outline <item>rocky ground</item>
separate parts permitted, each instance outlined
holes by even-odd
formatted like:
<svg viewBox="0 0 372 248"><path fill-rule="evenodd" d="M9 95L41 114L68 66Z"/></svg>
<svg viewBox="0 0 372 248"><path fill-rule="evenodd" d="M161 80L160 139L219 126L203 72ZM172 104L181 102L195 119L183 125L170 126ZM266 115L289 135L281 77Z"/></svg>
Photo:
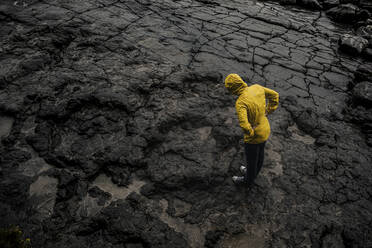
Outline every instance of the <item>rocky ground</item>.
<svg viewBox="0 0 372 248"><path fill-rule="evenodd" d="M368 16L360 26L367 30L362 37L354 25L339 24L322 10L314 11L276 3L245 0L86 0L14 1L2 0L0 4L0 135L1 139L0 196L0 227L18 223L34 247L253 247L372 247L372 64L366 51L371 44ZM230 73L238 73L249 83L258 83L280 92L280 107L269 117L273 131L267 145L264 167L251 190L233 185L231 178L245 161L242 138L234 108L235 98L224 89L223 78ZM345 43L345 35L358 36L368 41Z"/></svg>

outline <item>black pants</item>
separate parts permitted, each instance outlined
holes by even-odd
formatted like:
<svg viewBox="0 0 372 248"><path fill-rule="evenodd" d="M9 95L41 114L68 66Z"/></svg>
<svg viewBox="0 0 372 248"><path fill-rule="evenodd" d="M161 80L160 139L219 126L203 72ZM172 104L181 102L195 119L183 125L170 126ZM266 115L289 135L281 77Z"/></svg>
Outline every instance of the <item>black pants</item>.
<svg viewBox="0 0 372 248"><path fill-rule="evenodd" d="M252 185L262 166L264 161L264 151L266 140L265 142L258 144L251 144L245 143L245 150L247 166L247 172L246 170L245 180L248 186Z"/></svg>

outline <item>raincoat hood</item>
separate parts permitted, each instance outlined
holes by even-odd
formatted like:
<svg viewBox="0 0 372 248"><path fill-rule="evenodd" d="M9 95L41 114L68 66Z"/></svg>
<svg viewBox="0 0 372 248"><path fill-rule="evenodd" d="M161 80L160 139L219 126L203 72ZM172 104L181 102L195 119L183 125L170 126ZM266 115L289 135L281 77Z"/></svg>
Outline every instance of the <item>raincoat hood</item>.
<svg viewBox="0 0 372 248"><path fill-rule="evenodd" d="M232 94L237 95L241 95L244 90L244 89L248 87L248 86L242 79L238 74L230 74L226 77L225 82L225 86Z"/></svg>

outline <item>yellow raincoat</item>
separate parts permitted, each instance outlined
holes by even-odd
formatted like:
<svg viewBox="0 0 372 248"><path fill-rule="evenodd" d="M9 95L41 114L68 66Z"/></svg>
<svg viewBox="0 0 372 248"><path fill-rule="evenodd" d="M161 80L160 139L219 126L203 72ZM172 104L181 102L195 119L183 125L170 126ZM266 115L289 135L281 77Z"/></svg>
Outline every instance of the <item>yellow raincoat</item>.
<svg viewBox="0 0 372 248"><path fill-rule="evenodd" d="M244 133L244 143L256 144L264 142L269 138L270 132L270 125L266 115L271 113L278 107L279 99L279 94L272 90L256 84L249 86L243 81L239 75L235 74L229 74L225 80L225 87L233 94L239 96L236 102L236 109L240 125ZM266 100L268 100L268 104L266 106Z"/></svg>

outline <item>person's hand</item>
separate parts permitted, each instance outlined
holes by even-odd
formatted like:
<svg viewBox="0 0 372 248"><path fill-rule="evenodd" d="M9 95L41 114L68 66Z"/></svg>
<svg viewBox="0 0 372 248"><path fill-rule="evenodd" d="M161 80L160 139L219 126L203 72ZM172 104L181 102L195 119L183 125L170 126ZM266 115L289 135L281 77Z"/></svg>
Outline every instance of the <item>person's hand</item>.
<svg viewBox="0 0 372 248"><path fill-rule="evenodd" d="M250 137L254 135L255 131L253 127L252 126L252 131L251 132L247 130L244 130L243 132L244 134L249 136Z"/></svg>

